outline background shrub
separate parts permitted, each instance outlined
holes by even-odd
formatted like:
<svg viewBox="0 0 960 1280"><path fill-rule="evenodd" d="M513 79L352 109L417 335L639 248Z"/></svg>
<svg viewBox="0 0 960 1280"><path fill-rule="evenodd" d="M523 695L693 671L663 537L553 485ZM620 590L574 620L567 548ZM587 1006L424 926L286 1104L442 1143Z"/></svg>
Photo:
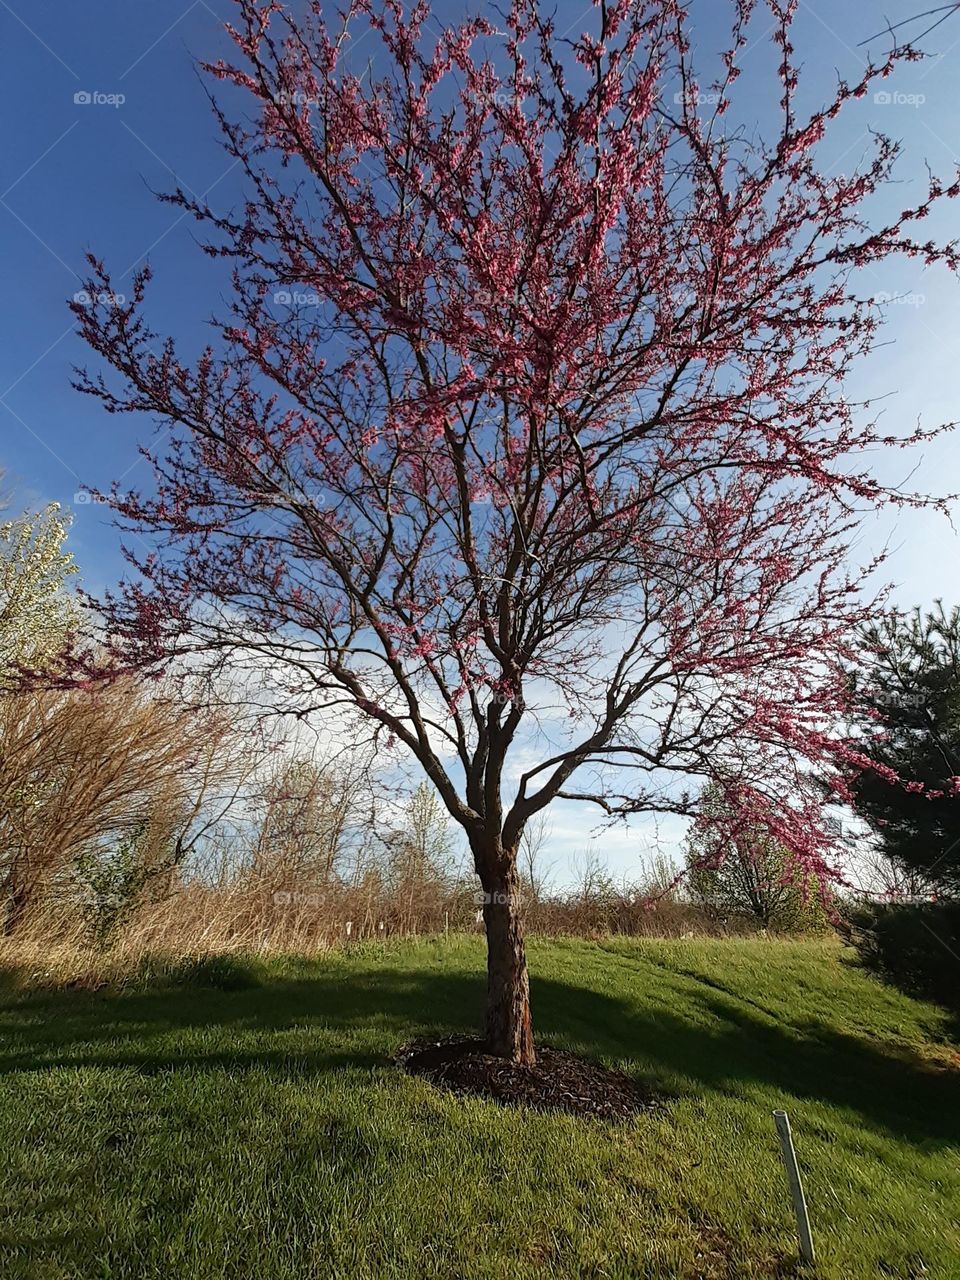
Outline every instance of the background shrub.
<svg viewBox="0 0 960 1280"><path fill-rule="evenodd" d="M815 876L798 869L795 857L764 829L739 825L718 787L708 787L702 795L701 810L716 821L702 828L691 826L686 845L687 880L691 897L710 917L722 920L751 919L757 927L787 933L821 932L829 928L828 892Z"/></svg>
<svg viewBox="0 0 960 1280"><path fill-rule="evenodd" d="M855 946L864 964L905 990L931 998L960 1011L960 900L924 903L859 904L848 909L844 933L848 942Z"/></svg>

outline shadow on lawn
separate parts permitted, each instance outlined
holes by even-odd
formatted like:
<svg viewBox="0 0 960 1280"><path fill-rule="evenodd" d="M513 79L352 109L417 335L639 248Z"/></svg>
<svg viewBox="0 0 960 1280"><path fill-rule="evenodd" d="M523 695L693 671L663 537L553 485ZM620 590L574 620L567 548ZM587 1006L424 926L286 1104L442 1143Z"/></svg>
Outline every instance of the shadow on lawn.
<svg viewBox="0 0 960 1280"><path fill-rule="evenodd" d="M391 969L345 972L340 969L303 978L275 979L242 990L172 989L107 992L70 991L7 995L0 1003L0 1074L66 1067L130 1067L146 1073L180 1069L274 1070L286 1076L350 1069L370 1071L387 1066L384 1039L393 1047L414 1035L474 1030L483 992L482 975ZM837 1031L826 1022L792 1023L722 987L686 974L676 1005L689 1013L685 1017L660 1006L644 1008L642 979L634 1002L543 977L532 980L537 1032L548 1040L573 1042L589 1054L627 1063L653 1087L672 1093L737 1093L756 1083L793 1098L823 1101L855 1112L868 1124L916 1143L960 1144L960 1072L939 1068L906 1050ZM185 1041L181 1053L174 1042L199 1030L222 1033L224 1039L246 1033L295 1033L300 1044L277 1048L212 1046L206 1052ZM318 1043L305 1050L301 1043L315 1028Z"/></svg>

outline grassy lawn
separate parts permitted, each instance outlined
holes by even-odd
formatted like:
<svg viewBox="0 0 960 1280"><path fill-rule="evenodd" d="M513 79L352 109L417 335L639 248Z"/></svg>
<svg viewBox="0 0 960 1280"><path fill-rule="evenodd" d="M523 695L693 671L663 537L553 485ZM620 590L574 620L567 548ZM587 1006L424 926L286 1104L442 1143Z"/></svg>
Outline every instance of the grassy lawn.
<svg viewBox="0 0 960 1280"><path fill-rule="evenodd" d="M541 1039L641 1075L672 1096L668 1107L625 1128L456 1099L395 1071L386 1058L399 1042L421 1032L472 1027L480 1009L483 957L478 939L456 938L356 950L315 961L285 958L163 974L114 990L31 990L11 963L0 1000L0 1276L49 1280L366 1277L372 1280L488 1277L735 1278L799 1276L790 1210L770 1111L789 1111L807 1186L819 1256L816 1275L841 1280L879 1277L960 1278L960 1061L944 1014L884 987L852 966L834 944L762 941L532 942L534 1013Z"/></svg>

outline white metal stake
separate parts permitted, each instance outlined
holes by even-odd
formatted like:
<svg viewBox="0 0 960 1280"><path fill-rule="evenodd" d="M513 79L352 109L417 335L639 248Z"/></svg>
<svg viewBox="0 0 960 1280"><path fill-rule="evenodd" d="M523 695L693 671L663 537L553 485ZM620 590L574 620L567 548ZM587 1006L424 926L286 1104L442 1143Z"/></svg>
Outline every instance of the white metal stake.
<svg viewBox="0 0 960 1280"><path fill-rule="evenodd" d="M793 1202L799 1234L801 1259L808 1264L814 1264L815 1254L807 1207L787 1113L782 1110L775 1110L773 1114L779 1138L790 1191Z"/></svg>

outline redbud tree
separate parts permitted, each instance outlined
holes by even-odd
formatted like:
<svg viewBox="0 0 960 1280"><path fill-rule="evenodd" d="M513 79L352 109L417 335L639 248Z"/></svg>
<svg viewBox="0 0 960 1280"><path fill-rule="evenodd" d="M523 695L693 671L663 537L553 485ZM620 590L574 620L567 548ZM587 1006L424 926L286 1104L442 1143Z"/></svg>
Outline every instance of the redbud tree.
<svg viewBox="0 0 960 1280"><path fill-rule="evenodd" d="M596 0L579 33L563 34L538 0L450 23L448 6L369 0L288 8L274 0L237 0L233 59L206 68L249 104L236 114L211 95L225 144L246 175L245 203L220 211L178 189L165 197L203 225L205 252L229 261L233 287L209 348L189 359L143 316L148 270L125 300L113 295L108 268L92 258L87 302L74 305L83 336L104 364L77 381L111 412L147 413L160 427L151 492L113 493L119 523L157 548L102 605L112 638L111 670L151 669L172 661L255 666L277 710L354 716L388 749L414 756L466 838L481 885L488 950L486 1036L491 1051L525 1064L535 1061L516 854L526 823L557 799L592 805L603 820L643 813L697 814L684 780L721 788L724 813L779 840L804 874L829 875L831 848L821 810L824 778L841 797L855 746L841 731L847 685L841 667L871 606L849 561L848 541L864 508L904 499L871 476L864 455L924 437L883 435L869 407L843 397L850 368L874 347L880 319L864 271L896 254L957 268L956 246L917 238L912 229L960 184L929 178L914 204L892 218L868 221L867 204L889 182L899 146L879 135L853 173L830 173L818 156L836 118L914 51L897 47L811 114L802 114L791 33L797 0L729 0L730 36L708 81L696 78L686 6L677 0ZM762 128L729 125L750 20L773 17L775 49Z"/></svg>

